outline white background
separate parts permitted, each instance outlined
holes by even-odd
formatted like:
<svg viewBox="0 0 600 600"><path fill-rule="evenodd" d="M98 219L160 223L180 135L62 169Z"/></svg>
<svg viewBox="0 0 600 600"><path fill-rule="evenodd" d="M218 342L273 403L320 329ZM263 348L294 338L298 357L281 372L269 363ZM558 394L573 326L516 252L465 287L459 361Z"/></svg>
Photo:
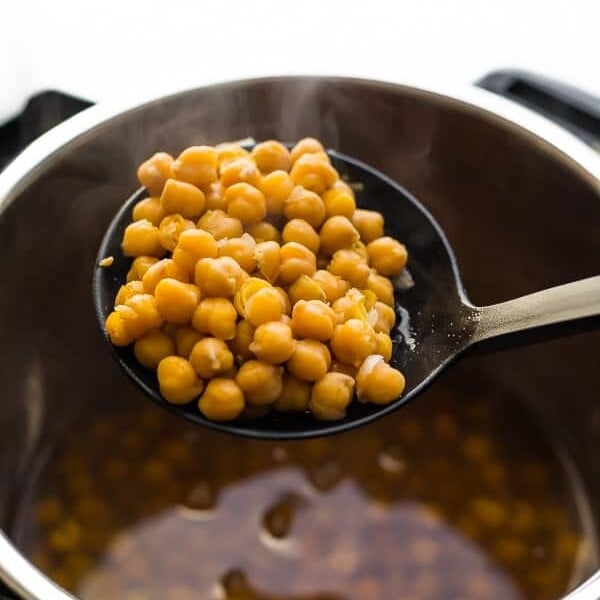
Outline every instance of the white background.
<svg viewBox="0 0 600 600"><path fill-rule="evenodd" d="M263 74L343 74L399 81L449 85L469 83L496 67L521 67L559 78L600 95L600 2L593 0L495 0L419 0L407 1L385 0L159 0L0 0L0 121L19 110L28 95L46 89L58 89L96 101L170 90L204 83Z"/></svg>

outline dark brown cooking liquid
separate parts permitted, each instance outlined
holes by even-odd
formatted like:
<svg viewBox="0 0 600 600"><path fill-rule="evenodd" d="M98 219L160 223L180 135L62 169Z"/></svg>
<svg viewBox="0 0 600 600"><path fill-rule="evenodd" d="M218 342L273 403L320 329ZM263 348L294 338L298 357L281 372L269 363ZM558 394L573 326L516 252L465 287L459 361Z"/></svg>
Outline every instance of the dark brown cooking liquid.
<svg viewBox="0 0 600 600"><path fill-rule="evenodd" d="M140 414L108 415L80 427L57 448L41 477L31 514L18 519L30 525L21 537L21 545L47 575L85 600L417 600L554 599L567 589L580 547L579 526L564 473L554 453L541 443L530 441L536 430L523 424L522 415L505 424L498 422L499 411L481 398L449 397L432 402L418 402L388 418L349 434L286 444L251 441L209 432L148 405Z"/></svg>

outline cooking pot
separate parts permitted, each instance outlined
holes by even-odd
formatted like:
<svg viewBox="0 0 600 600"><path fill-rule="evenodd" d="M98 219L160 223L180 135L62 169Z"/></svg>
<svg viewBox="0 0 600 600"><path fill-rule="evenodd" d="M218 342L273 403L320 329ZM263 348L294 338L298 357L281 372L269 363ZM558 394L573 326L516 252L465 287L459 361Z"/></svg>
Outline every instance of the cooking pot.
<svg viewBox="0 0 600 600"><path fill-rule="evenodd" d="M103 105L87 109L34 141L0 176L0 325L3 347L0 374L0 525L7 527L16 501L28 490L37 458L67 431L72 418L115 402L140 406L144 401L111 360L95 322L90 295L92 267L101 237L114 212L136 186L135 166L158 148L175 153L184 146L244 138L295 140L306 135L319 136L327 145L366 162L402 183L436 216L455 250L465 285L475 305L489 304L600 273L600 160L593 150L563 129L527 109L481 89L439 90L344 78L285 77L212 85L122 107ZM490 389L499 385L520 400L562 448L592 507L600 507L600 383L598 367L600 332L589 323L571 335L511 349L483 345L454 367L454 377L484 376ZM72 597L40 573L0 532L0 579L6 584L5 596L34 600L61 600ZM572 596L600 599L600 581L591 576ZM600 532L595 524L589 531L590 538ZM417 400L428 402L429 392Z"/></svg>

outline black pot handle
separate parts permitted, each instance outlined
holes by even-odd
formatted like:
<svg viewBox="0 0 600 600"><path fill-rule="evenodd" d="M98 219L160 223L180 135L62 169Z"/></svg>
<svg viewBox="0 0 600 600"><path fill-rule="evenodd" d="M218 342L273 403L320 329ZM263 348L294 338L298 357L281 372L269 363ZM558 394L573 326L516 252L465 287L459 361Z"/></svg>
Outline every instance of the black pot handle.
<svg viewBox="0 0 600 600"><path fill-rule="evenodd" d="M477 86L498 94L530 108L569 130L600 153L600 99L579 89L543 76L524 71L508 69L491 72L476 82Z"/></svg>

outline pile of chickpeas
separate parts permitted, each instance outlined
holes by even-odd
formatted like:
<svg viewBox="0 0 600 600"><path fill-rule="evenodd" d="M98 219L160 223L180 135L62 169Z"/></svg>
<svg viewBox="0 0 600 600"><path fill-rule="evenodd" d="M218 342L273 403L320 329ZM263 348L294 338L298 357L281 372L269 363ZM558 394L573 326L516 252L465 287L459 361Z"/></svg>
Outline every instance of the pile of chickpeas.
<svg viewBox="0 0 600 600"><path fill-rule="evenodd" d="M256 144L251 152L234 143L186 148L176 159L161 151L140 165L137 176L150 195L136 204L122 240L123 254L134 259L105 324L111 342L118 347L133 344L136 358L143 366L156 371L161 394L168 402L180 405L196 401L205 418L226 422L240 416L260 416L269 410L310 412L320 420L341 420L355 395L359 401L386 404L400 397L406 384L403 374L388 364L393 352L390 332L395 323L393 278L401 273L408 259L405 246L384 234L384 218L379 212L357 208L352 188L339 177L320 141L305 137L290 150L274 139Z"/></svg>

